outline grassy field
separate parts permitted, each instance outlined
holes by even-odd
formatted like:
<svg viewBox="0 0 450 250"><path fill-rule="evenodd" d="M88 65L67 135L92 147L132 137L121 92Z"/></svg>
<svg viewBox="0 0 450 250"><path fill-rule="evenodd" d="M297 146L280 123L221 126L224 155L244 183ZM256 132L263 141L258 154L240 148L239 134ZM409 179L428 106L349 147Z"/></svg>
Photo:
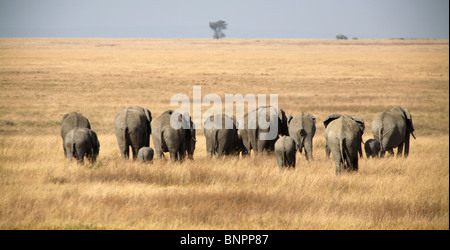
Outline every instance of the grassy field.
<svg viewBox="0 0 450 250"><path fill-rule="evenodd" d="M0 39L0 229L449 229L449 40L356 40L346 41L328 40L160 39L35 39ZM207 160L204 133L199 129L194 161L186 161L181 164L163 161L145 165L121 160L113 126L114 116L125 107L137 105L150 109L154 118L170 107L170 99L174 94L183 93L192 98L193 85L202 85L202 95L217 93L223 98L225 94L278 94L280 107L290 116L305 111L317 117L317 130L314 140L314 162L308 162L298 154L296 170L279 171L274 156ZM334 162L325 158L322 120L330 113L360 115L367 125L363 140L372 139L371 124L375 114L397 105L407 108L412 112L417 140L412 140L409 158L360 159L360 171L335 177ZM65 159L60 134L60 122L64 114L74 111L81 112L89 119L101 142L100 154L96 163L80 166Z"/></svg>

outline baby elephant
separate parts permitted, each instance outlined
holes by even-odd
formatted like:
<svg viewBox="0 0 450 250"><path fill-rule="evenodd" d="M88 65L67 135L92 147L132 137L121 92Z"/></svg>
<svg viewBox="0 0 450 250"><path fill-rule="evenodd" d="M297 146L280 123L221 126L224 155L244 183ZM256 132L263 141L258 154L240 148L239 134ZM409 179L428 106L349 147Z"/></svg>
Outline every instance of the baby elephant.
<svg viewBox="0 0 450 250"><path fill-rule="evenodd" d="M283 136L276 141L275 146L275 153L277 160L278 165L281 170L285 168L290 167L295 168L296 154L296 144L294 140L294 139L289 136Z"/></svg>
<svg viewBox="0 0 450 250"><path fill-rule="evenodd" d="M98 140L97 135L93 130L86 128L74 128L68 132L64 138L64 146L67 158L71 160L74 156L76 158L79 164L84 164L84 156L92 163L94 163L99 153L100 144Z"/></svg>
<svg viewBox="0 0 450 250"><path fill-rule="evenodd" d="M374 157L379 157L380 147L380 143L375 139L370 139L365 142L365 146L364 146L367 158Z"/></svg>
<svg viewBox="0 0 450 250"><path fill-rule="evenodd" d="M140 163L148 162L152 162L154 154L154 150L152 148L148 147L141 147L138 152L137 159L138 159Z"/></svg>

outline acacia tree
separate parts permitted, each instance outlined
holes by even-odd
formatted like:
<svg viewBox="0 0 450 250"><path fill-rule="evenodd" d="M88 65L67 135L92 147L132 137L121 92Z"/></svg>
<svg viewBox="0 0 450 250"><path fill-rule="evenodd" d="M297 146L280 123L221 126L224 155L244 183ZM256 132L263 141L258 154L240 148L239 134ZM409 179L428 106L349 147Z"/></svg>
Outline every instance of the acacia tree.
<svg viewBox="0 0 450 250"><path fill-rule="evenodd" d="M215 39L219 39L225 37L225 34L221 31L226 29L228 24L224 21L222 20L218 20L220 21L213 22L209 22L209 25L210 27L214 32L213 38Z"/></svg>

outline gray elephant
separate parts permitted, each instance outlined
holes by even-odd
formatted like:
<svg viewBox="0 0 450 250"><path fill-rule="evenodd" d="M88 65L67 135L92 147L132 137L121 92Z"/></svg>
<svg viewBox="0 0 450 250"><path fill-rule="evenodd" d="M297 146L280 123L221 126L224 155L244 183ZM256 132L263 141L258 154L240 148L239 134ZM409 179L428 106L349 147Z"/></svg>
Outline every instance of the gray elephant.
<svg viewBox="0 0 450 250"><path fill-rule="evenodd" d="M391 155L395 155L393 150L396 146L398 149L397 156L401 156L404 147L404 156L407 157L409 153L410 141L410 135L412 135L414 139L416 139L413 133L414 132L414 128L411 115L408 109L404 109L398 106L383 112L376 115L372 123L372 130L374 138L380 142L380 157L384 156L387 150Z"/></svg>
<svg viewBox="0 0 450 250"><path fill-rule="evenodd" d="M278 110L271 106L259 106L257 109L247 113L239 121L239 130L242 137L243 143L248 153L253 149L256 154L264 152L274 152L274 146L279 134L284 135L288 135L287 117L282 109ZM271 124L267 127L260 127L260 122L257 117L265 117L264 123ZM276 131L272 130L277 127Z"/></svg>
<svg viewBox="0 0 450 250"><path fill-rule="evenodd" d="M69 131L75 128L86 128L91 129L91 126L89 120L84 116L80 113L74 112L70 112L72 113L65 114L62 119L61 124L61 136L63 141L65 137ZM63 142L64 154L67 155L67 153L65 150L64 142Z"/></svg>
<svg viewBox="0 0 450 250"><path fill-rule="evenodd" d="M137 106L124 109L117 114L114 121L115 134L117 139L120 151L123 159L129 159L129 147L131 146L133 154L133 159L136 159L138 151L141 147L148 147L150 144L151 124L152 118L151 113L148 109Z"/></svg>
<svg viewBox="0 0 450 250"><path fill-rule="evenodd" d="M158 159L162 157L164 152L169 152L171 160L176 161L182 161L185 157L187 152L189 159L193 159L196 141L196 133L194 125L191 118L188 113L182 114L172 110L168 110L155 119L152 123L153 132L152 135L156 156ZM171 116L173 120L172 120L174 124L171 124Z"/></svg>
<svg viewBox="0 0 450 250"><path fill-rule="evenodd" d="M324 135L326 142L326 150L327 158L332 152L335 163L336 175L340 174L344 171L358 171L358 155L361 151L362 136L364 132L365 127L363 119L359 117L352 117L347 115L331 114L324 121L325 130Z"/></svg>
<svg viewBox="0 0 450 250"><path fill-rule="evenodd" d="M137 158L140 163L148 162L152 162L154 155L154 151L152 148L148 147L143 147L139 149L138 153Z"/></svg>
<svg viewBox="0 0 450 250"><path fill-rule="evenodd" d="M316 118L310 114L301 112L303 113L297 115L293 117L289 116L288 122L289 136L293 138L296 144L296 148L301 154L303 147L305 150L305 155L307 160L313 160L313 138L315 134L316 128L315 122Z"/></svg>
<svg viewBox="0 0 450 250"><path fill-rule="evenodd" d="M80 165L84 163L84 156L92 163L94 163L99 153L100 145L97 135L94 131L86 128L74 128L67 133L64 139L64 145L67 158L71 160L74 156Z"/></svg>
<svg viewBox="0 0 450 250"><path fill-rule="evenodd" d="M247 151L243 145L242 138L238 133L236 121L234 116L230 117L224 114L219 114L215 115L212 115L205 120L204 125L204 132L206 140L206 145L207 155L211 158L214 154L218 159L224 155L233 155L238 156L242 152L244 156Z"/></svg>
<svg viewBox="0 0 450 250"><path fill-rule="evenodd" d="M289 136L282 136L276 141L275 146L275 153L277 160L278 165L281 170L282 170L289 167L295 168L296 160L296 143L294 139Z"/></svg>
<svg viewBox="0 0 450 250"><path fill-rule="evenodd" d="M364 146L365 150L365 151L367 158L373 157L374 158L379 156L380 148L380 143L375 139L370 139L366 141Z"/></svg>

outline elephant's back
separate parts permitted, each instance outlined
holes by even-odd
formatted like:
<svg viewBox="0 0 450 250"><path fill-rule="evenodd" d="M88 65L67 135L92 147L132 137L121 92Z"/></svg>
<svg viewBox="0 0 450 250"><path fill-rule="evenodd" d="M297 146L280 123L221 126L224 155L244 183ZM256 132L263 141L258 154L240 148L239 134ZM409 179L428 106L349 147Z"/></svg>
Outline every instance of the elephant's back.
<svg viewBox="0 0 450 250"><path fill-rule="evenodd" d="M294 116L290 122L288 127L289 135L293 135L298 133L303 130L307 132L308 135L314 136L316 129L315 125L315 121L311 118L309 114L306 114L302 113L295 116Z"/></svg>
<svg viewBox="0 0 450 250"><path fill-rule="evenodd" d="M175 111L170 110L165 112L153 120L151 124L152 128L152 136L155 137L160 140L169 140L169 138L180 136L180 133L184 133L184 129L176 129L172 127L170 122L171 116Z"/></svg>
<svg viewBox="0 0 450 250"><path fill-rule="evenodd" d="M72 144L76 144L78 145L83 144L88 141L90 141L89 138L89 129L87 128L74 128L67 133L65 137L65 143Z"/></svg>
<svg viewBox="0 0 450 250"><path fill-rule="evenodd" d="M152 148L148 147L143 147L139 149L138 153L138 157L144 158L149 156L153 156L154 152L154 150Z"/></svg>
<svg viewBox="0 0 450 250"><path fill-rule="evenodd" d="M295 150L295 142L293 138L289 136L281 136L275 143L275 151L286 151Z"/></svg>
<svg viewBox="0 0 450 250"><path fill-rule="evenodd" d="M64 138L67 133L71 130L75 128L86 128L90 129L91 128L89 120L81 114L76 112L71 112L67 117L62 120L61 125L61 136Z"/></svg>
<svg viewBox="0 0 450 250"><path fill-rule="evenodd" d="M393 112L390 109L389 111L385 111L380 113L376 115L372 123L372 130L375 140L376 138L379 142L382 138L379 138L380 133L386 133L390 131L396 131L400 124L399 123L398 115Z"/></svg>
<svg viewBox="0 0 450 250"><path fill-rule="evenodd" d="M162 131L164 127L168 127L167 126L171 127L170 124L170 117L172 113L170 113L167 111L165 112L153 120L151 124L152 128L152 130L157 131Z"/></svg>
<svg viewBox="0 0 450 250"><path fill-rule="evenodd" d="M355 121L349 116L345 115L344 115L329 123L325 131L325 134L330 138L340 139L341 138L345 138L349 141L353 140L356 135L354 132L359 130L359 128Z"/></svg>
<svg viewBox="0 0 450 250"><path fill-rule="evenodd" d="M90 141L89 138L89 129L85 128L76 128L74 132L74 139L76 143L80 143L88 141Z"/></svg>
<svg viewBox="0 0 450 250"><path fill-rule="evenodd" d="M127 109L123 109L125 110L121 110L115 117L114 121L114 125L116 130L120 128L122 129L126 128L126 123Z"/></svg>
<svg viewBox="0 0 450 250"><path fill-rule="evenodd" d="M128 108L121 111L116 115L114 124L116 129L124 129L126 128L131 131L135 129L139 129L143 126L145 126L145 117L141 111L137 109L132 108Z"/></svg>

